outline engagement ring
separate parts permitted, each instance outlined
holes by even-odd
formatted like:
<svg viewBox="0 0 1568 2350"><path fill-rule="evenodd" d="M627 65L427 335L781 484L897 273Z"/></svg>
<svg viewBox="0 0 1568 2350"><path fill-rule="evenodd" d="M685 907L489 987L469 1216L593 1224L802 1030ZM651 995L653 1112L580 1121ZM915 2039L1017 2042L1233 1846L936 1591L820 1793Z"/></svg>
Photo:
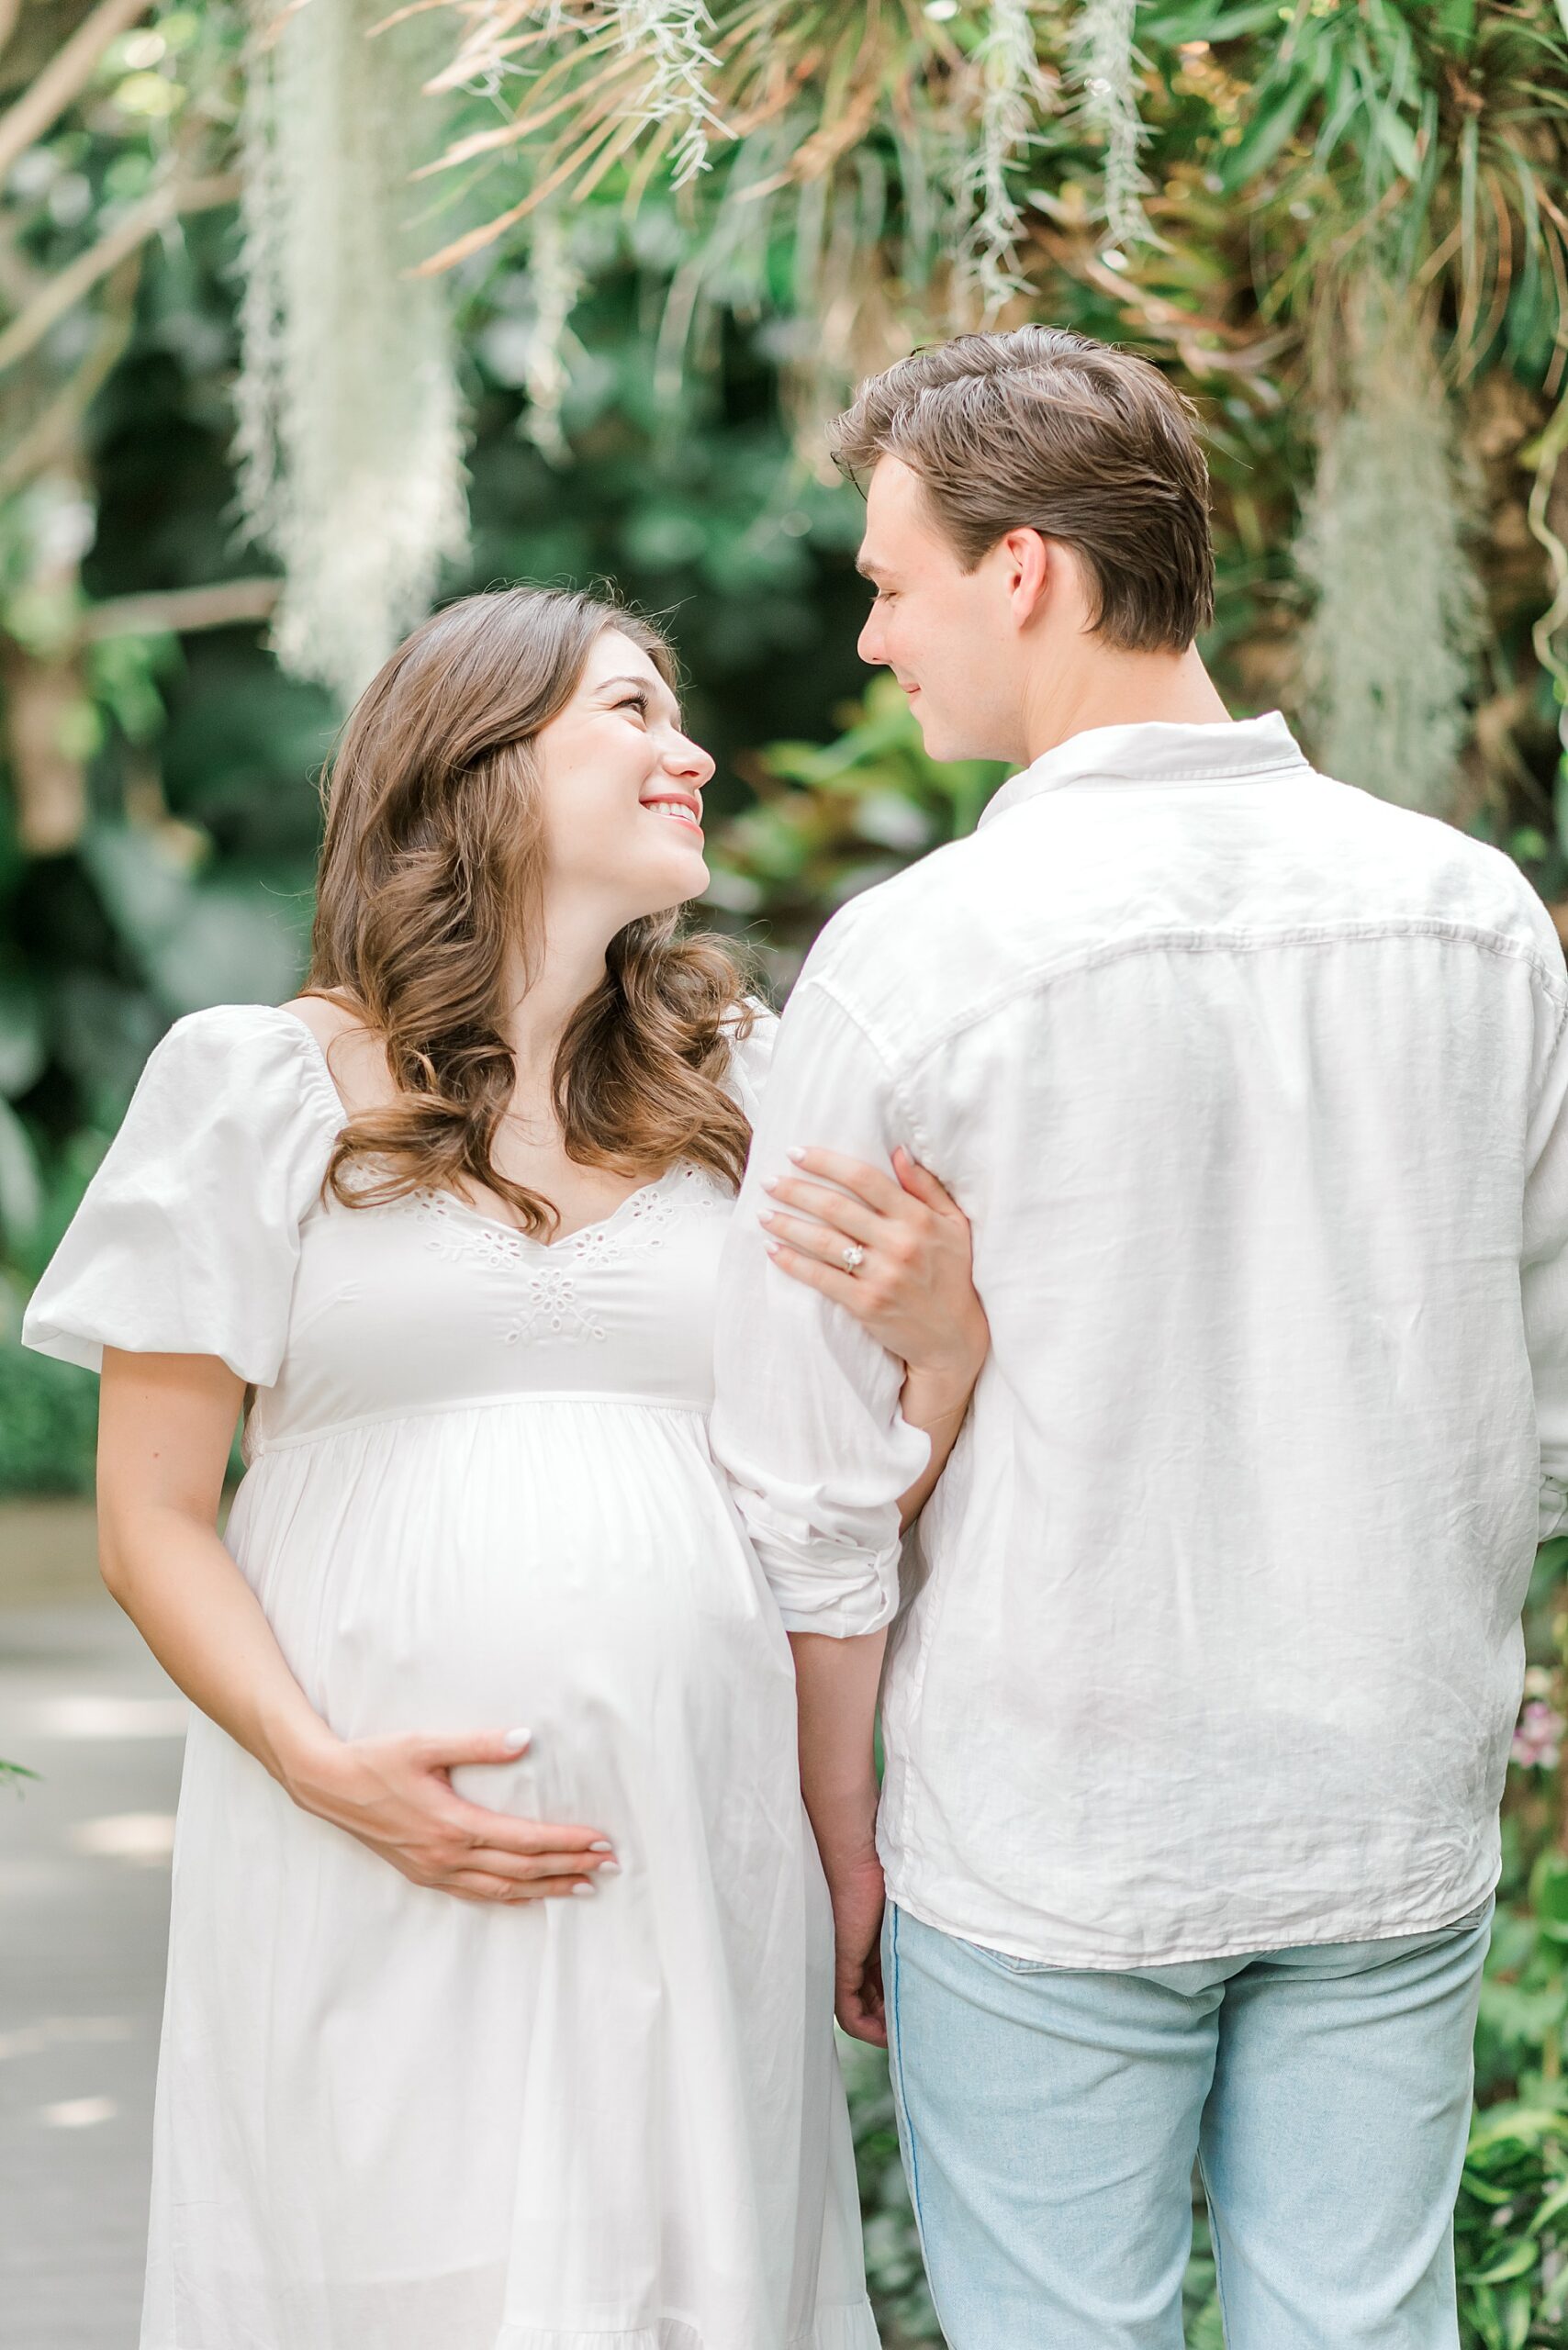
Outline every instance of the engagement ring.
<svg viewBox="0 0 1568 2350"><path fill-rule="evenodd" d="M849 1243L843 1251L843 1261L846 1268L853 1275L865 1261L866 1252L863 1247L855 1243Z"/></svg>

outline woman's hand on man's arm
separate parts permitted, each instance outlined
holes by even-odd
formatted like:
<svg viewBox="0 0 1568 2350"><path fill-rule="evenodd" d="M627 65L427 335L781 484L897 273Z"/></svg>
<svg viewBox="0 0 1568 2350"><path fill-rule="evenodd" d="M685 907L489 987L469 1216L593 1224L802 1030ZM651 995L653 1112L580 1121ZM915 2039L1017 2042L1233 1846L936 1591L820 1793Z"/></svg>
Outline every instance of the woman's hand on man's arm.
<svg viewBox="0 0 1568 2350"><path fill-rule="evenodd" d="M896 1181L872 1166L837 1153L811 1149L790 1153L801 1174L774 1181L766 1187L776 1209L760 1219L770 1236L769 1253L784 1272L840 1303L885 1349L907 1366L900 1407L905 1422L927 1434L932 1448L925 1471L901 1499L901 1525L907 1528L928 1499L952 1450L990 1345L989 1325L973 1281L971 1235L968 1219L940 1182L902 1147L892 1154Z"/></svg>

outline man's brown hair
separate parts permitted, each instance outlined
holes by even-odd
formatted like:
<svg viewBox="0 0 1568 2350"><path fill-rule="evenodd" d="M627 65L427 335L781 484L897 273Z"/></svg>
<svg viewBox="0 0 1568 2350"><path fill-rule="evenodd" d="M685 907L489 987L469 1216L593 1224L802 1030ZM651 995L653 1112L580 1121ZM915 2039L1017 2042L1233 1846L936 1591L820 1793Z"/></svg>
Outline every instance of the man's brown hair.
<svg viewBox="0 0 1568 2350"><path fill-rule="evenodd" d="M1025 526L1075 549L1097 588L1096 629L1113 646L1135 652L1185 650L1214 615L1214 563L1208 512L1208 476L1192 406L1148 361L1071 331L1030 326L1006 333L976 333L914 353L861 386L852 408L836 421L831 441L835 463L853 478L864 480L882 455L896 457L920 477L933 517L970 572L1008 532Z"/></svg>

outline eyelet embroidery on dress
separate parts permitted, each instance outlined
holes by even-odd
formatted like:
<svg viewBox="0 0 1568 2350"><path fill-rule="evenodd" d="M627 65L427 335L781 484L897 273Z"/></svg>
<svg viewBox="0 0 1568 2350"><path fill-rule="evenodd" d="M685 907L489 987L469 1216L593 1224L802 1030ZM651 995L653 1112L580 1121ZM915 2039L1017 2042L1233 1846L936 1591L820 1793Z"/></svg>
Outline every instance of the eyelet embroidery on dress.
<svg viewBox="0 0 1568 2350"><path fill-rule="evenodd" d="M607 1329L578 1292L578 1279L595 1270L617 1268L633 1257L660 1248L683 1203L710 1211L728 1204L728 1197L704 1170L684 1162L624 1202L609 1216L548 1248L505 1225L466 1213L458 1203L435 1192L412 1194L412 1205L436 1226L427 1237L427 1247L450 1260L478 1257L489 1267L520 1276L521 1309L500 1333L509 1346L548 1337L577 1343L605 1341Z"/></svg>

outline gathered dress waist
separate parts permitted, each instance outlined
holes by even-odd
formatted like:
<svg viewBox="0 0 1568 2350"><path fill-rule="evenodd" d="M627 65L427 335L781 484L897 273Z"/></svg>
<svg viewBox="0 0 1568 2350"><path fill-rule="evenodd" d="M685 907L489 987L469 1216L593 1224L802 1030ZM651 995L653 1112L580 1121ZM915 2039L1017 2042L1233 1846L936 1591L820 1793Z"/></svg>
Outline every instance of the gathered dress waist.
<svg viewBox="0 0 1568 2350"><path fill-rule="evenodd" d="M272 1453L320 1442L349 1433L407 1421L460 1416L472 1412L540 1404L607 1406L689 1416L705 1421L709 1407L703 1400L625 1392L565 1388L551 1390L531 1389L391 1405L371 1412L274 1433L257 1427L246 1437L247 1458L253 1462Z"/></svg>

